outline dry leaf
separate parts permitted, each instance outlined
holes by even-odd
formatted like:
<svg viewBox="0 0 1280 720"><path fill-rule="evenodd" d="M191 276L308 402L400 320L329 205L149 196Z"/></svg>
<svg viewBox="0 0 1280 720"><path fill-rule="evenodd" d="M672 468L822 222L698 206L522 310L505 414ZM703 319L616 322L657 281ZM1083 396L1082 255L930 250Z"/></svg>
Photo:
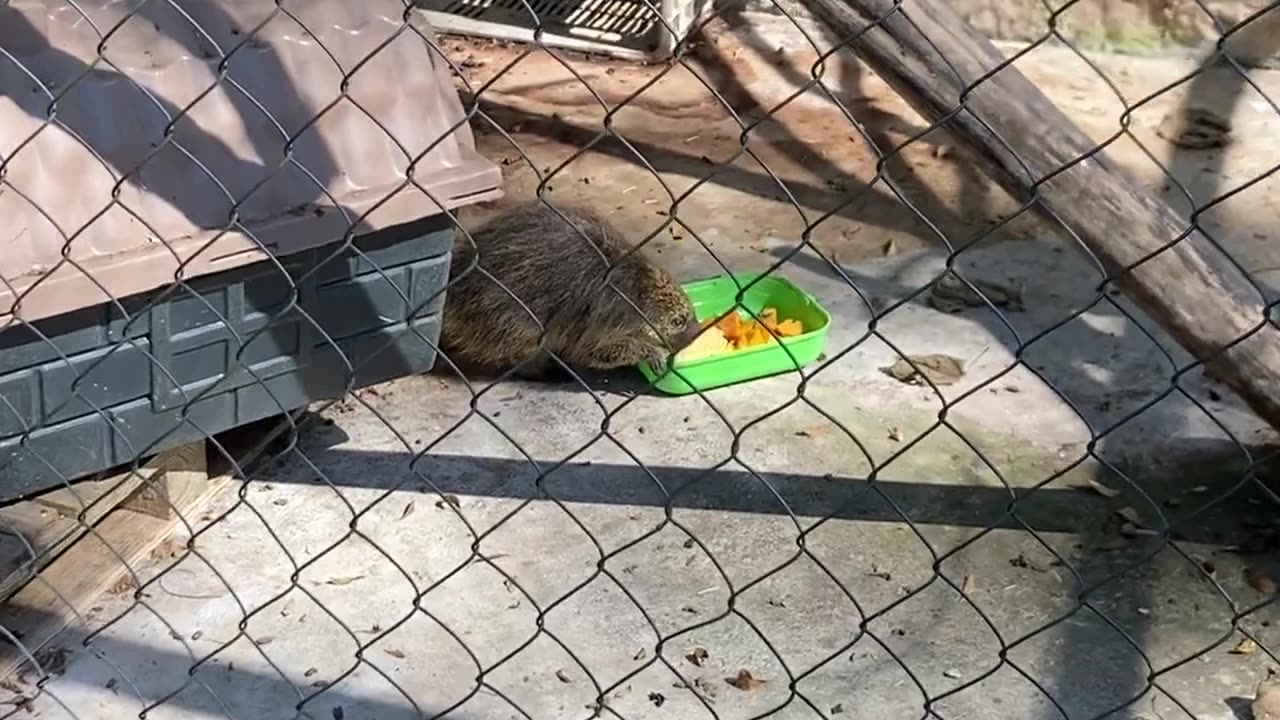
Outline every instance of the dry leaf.
<svg viewBox="0 0 1280 720"><path fill-rule="evenodd" d="M1134 508L1126 506L1115 511L1116 515L1137 527L1143 527L1144 525L1140 515L1138 513Z"/></svg>
<svg viewBox="0 0 1280 720"><path fill-rule="evenodd" d="M1256 652L1259 648L1256 642L1247 637L1242 639L1239 643L1228 652L1234 655L1250 655Z"/></svg>
<svg viewBox="0 0 1280 720"><path fill-rule="evenodd" d="M71 653L69 649L59 646L48 646L35 653L34 658L39 667L43 669L47 676L64 675ZM25 682L24 678L19 677L20 682Z"/></svg>
<svg viewBox="0 0 1280 720"><path fill-rule="evenodd" d="M948 272L931 285L928 301L931 305L942 312L954 314L972 307L987 307L987 301L997 307L1002 307L1014 312L1023 312L1025 308L1022 297L1023 289L1020 283L1005 285L990 281L973 279L967 284L958 276L952 272ZM983 295L980 296L970 285Z"/></svg>
<svg viewBox="0 0 1280 720"><path fill-rule="evenodd" d="M961 591L967 595L974 591L976 587L976 583L972 575L966 575L963 580Z"/></svg>
<svg viewBox="0 0 1280 720"><path fill-rule="evenodd" d="M956 383L964 374L964 362L952 356L943 354L911 355L899 360L889 367L881 368L882 372L899 381L911 385L925 385L925 377L935 385L948 385ZM912 367L912 363L919 369L919 373Z"/></svg>
<svg viewBox="0 0 1280 720"><path fill-rule="evenodd" d="M930 295L928 299L930 305L936 309L947 314L958 314L968 308L968 304L958 300L942 297L935 295Z"/></svg>
<svg viewBox="0 0 1280 720"><path fill-rule="evenodd" d="M830 426L826 424L819 424L808 428L799 430L794 433L797 437L816 438L826 436L831 430Z"/></svg>
<svg viewBox="0 0 1280 720"><path fill-rule="evenodd" d="M888 434L888 438L892 441L897 442L901 442L903 438L901 430L898 427L894 426L889 428Z"/></svg>
<svg viewBox="0 0 1280 720"><path fill-rule="evenodd" d="M885 242L882 247L882 255L889 256L895 255L898 251L895 240L891 238Z"/></svg>
<svg viewBox="0 0 1280 720"><path fill-rule="evenodd" d="M1185 110L1167 114L1156 129L1156 134L1163 139L1181 148L1200 150L1226 147L1234 140L1225 121L1215 111L1192 107Z"/></svg>
<svg viewBox="0 0 1280 720"><path fill-rule="evenodd" d="M726 683L739 690L746 691L753 691L767 684L767 681L754 677L751 672L742 668L734 678L726 678Z"/></svg>
<svg viewBox="0 0 1280 720"><path fill-rule="evenodd" d="M563 669L556 669L555 674L556 678L561 682L567 684L572 684L572 679L567 675Z"/></svg>
<svg viewBox="0 0 1280 720"><path fill-rule="evenodd" d="M1106 498L1114 498L1122 493L1118 490L1110 487L1094 479L1090 478L1088 481L1088 487L1102 496Z"/></svg>
<svg viewBox="0 0 1280 720"><path fill-rule="evenodd" d="M460 507L460 500L456 495L448 494L443 495L441 500L437 501L435 504L438 509L444 509L447 504L456 508Z"/></svg>
<svg viewBox="0 0 1280 720"><path fill-rule="evenodd" d="M701 647L694 647L689 653L685 655L685 658L692 664L697 667L702 667L708 658L709 654L707 650Z"/></svg>
<svg viewBox="0 0 1280 720"><path fill-rule="evenodd" d="M961 674L959 671L952 669L948 669L943 672L944 677L951 679L961 679Z"/></svg>
<svg viewBox="0 0 1280 720"><path fill-rule="evenodd" d="M272 636L262 636L264 637L257 638L255 642L259 646L263 646L271 644L275 638Z"/></svg>
<svg viewBox="0 0 1280 720"><path fill-rule="evenodd" d="M331 578L323 582L323 584L335 586L346 586L366 577L363 575L356 575L354 576L344 576Z"/></svg>
<svg viewBox="0 0 1280 720"><path fill-rule="evenodd" d="M1268 573L1253 567L1245 568L1244 574L1247 584L1254 589L1264 594L1275 594L1279 588L1275 579Z"/></svg>
<svg viewBox="0 0 1280 720"><path fill-rule="evenodd" d="M413 501L409 501L405 506L401 514L399 519L402 520L408 517L415 509L415 504Z"/></svg>
<svg viewBox="0 0 1280 720"><path fill-rule="evenodd" d="M304 677L308 678L313 676L318 673L318 669L314 667L309 667L304 673Z"/></svg>
<svg viewBox="0 0 1280 720"><path fill-rule="evenodd" d="M843 705L838 703L830 708L830 715L835 715L842 714L844 711Z"/></svg>
<svg viewBox="0 0 1280 720"><path fill-rule="evenodd" d="M394 658L399 659L405 659L405 654L401 651L394 648L384 648L384 652L388 655Z"/></svg>
<svg viewBox="0 0 1280 720"><path fill-rule="evenodd" d="M665 696L657 692L650 692L647 698L652 702L655 707L661 707L665 702Z"/></svg>
<svg viewBox="0 0 1280 720"><path fill-rule="evenodd" d="M1038 572L1047 572L1048 569L1030 561L1024 554L1020 553L1008 561L1012 567L1032 570Z"/></svg>

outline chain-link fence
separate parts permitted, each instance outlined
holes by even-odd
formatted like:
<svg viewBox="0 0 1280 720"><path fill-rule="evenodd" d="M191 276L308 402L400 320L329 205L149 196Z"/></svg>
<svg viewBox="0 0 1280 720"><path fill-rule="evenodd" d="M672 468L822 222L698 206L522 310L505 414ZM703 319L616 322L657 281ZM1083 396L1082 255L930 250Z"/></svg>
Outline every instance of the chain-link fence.
<svg viewBox="0 0 1280 720"><path fill-rule="evenodd" d="M1087 3L1045 4L1040 40L1002 48L1008 61L947 56L969 36L932 1L721 5L683 32L646 0L639 16L620 5L589 10L622 24L647 22L680 34L669 59L647 63L576 54L532 19L555 8L526 2L530 43L434 34L420 9L401 3L29 2L0 6L0 109L29 123L0 142L0 205L13 218L4 277L9 309L0 342L4 480L6 717L435 718L706 717L1245 718L1273 661L1277 498L1267 484L1272 442L1267 364L1223 360L1270 331L1280 112L1270 60L1280 9L1252 5L1225 23L1217 6L1187 3L1222 40L1204 55L1084 53L1064 28ZM606 372L555 356L534 381L513 367L478 373L436 348L450 301L490 308L586 307L653 308L616 268L587 283L554 243L584 234L513 233L510 252L547 255L526 299L501 287L473 232L508 203L535 197L553 207L593 209L679 282L739 273L740 307L700 307L700 319L798 318L804 303L751 291L783 276L831 318L811 362L771 324L763 353L781 351L795 369L750 382L665 395L632 370ZM1001 135L1037 102L1003 108L984 93L1018 71L1060 108L1019 137ZM467 312L469 342L500 354L526 337L519 312ZM159 280L141 263L110 264L133 237L168 263ZM1074 124L1092 146L1019 153ZM623 315L592 311L570 319L570 345ZM456 122L430 79L435 64L462 98ZM502 169L506 199L495 197L470 147ZM272 203L311 225L261 224ZM1099 202L1090 190L1124 187L1136 201ZM465 262L444 286L455 229ZM1173 232L1156 220L1168 204L1181 220ZM1147 232L1156 250L1115 245ZM181 74L182 98L154 91ZM928 76L953 100L930 104ZM1210 348L1197 327L1233 337Z"/></svg>

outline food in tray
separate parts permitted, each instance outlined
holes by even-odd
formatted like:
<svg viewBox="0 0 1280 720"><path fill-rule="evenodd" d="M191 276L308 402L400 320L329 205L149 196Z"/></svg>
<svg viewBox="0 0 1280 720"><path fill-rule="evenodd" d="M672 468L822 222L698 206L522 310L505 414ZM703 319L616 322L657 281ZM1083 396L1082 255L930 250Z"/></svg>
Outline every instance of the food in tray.
<svg viewBox="0 0 1280 720"><path fill-rule="evenodd" d="M790 337L802 334L804 330L802 323L795 319L779 320L776 308L768 307L759 312L759 320L733 312L716 322L713 317L702 324L707 328L696 340L676 355L677 361L688 362L703 359L717 355L758 346L771 342L776 337Z"/></svg>
<svg viewBox="0 0 1280 720"><path fill-rule="evenodd" d="M734 349L734 345L730 342L718 327L710 327L696 338L693 342L677 353L676 360L683 362L690 362L725 353L730 352Z"/></svg>

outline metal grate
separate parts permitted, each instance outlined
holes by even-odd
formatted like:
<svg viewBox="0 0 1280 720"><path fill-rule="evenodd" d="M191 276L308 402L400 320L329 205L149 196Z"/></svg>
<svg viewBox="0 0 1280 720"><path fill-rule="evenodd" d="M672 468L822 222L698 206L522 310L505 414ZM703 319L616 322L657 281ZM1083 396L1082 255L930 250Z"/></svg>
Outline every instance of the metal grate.
<svg viewBox="0 0 1280 720"><path fill-rule="evenodd" d="M453 33L533 43L537 32L541 30L540 42L544 45L604 54L631 60L654 60L670 56L677 41L668 27L682 37L710 4L704 0L426 0L419 4L434 28L443 33Z"/></svg>

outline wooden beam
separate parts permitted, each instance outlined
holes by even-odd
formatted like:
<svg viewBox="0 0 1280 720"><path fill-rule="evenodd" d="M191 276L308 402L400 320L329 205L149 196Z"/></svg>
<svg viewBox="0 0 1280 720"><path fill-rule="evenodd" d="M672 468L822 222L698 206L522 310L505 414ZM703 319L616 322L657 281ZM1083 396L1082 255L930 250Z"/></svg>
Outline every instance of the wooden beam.
<svg viewBox="0 0 1280 720"><path fill-rule="evenodd" d="M72 487L49 492L32 499L32 503L52 509L70 518L77 518L84 512L83 523L91 526L100 518L118 506L139 512L165 518L172 517L171 509L165 501L170 485L187 481L186 474L194 481L202 481L206 471L206 448L203 440L165 451L140 464L136 471L126 470L101 479L75 482Z"/></svg>
<svg viewBox="0 0 1280 720"><path fill-rule="evenodd" d="M1193 356L1205 362L1208 374L1234 389L1257 414L1280 429L1280 332L1268 322L1264 299L1246 275L1166 203L1131 183L1105 152L1093 152L1097 144L1069 120L1057 106L1012 65L981 81L965 98L966 109L944 125L963 151L981 170L1017 199L1029 200L1038 184L1036 210L1069 229L1103 264L1118 286ZM929 122L940 120L959 107L960 93L1007 59L968 25L945 0L820 0L810 5L842 38L857 38L849 47Z"/></svg>
<svg viewBox="0 0 1280 720"><path fill-rule="evenodd" d="M189 497L200 490L208 481L207 449L204 440L176 448L168 453L166 460L158 465L158 472L121 503L122 508L165 520L177 518L174 500Z"/></svg>
<svg viewBox="0 0 1280 720"><path fill-rule="evenodd" d="M78 482L71 487L46 493L28 502L0 510L0 599L5 599L35 576L64 550L82 538L88 530L119 506L169 519L169 503L162 503L171 483L203 482L206 477L205 443L201 441L162 452L140 464L136 471L128 470L97 479Z"/></svg>
<svg viewBox="0 0 1280 720"><path fill-rule="evenodd" d="M18 638L30 652L35 653L77 618L85 615L101 595L120 583L130 571L179 527L179 519L131 512L118 506L104 506L91 533L83 523L73 523L79 531L73 541L51 549L54 560L46 566L37 568L32 579L0 608L0 623ZM194 482L195 471L177 476L186 482L168 489L168 497L173 509L184 515L196 512L231 481L229 477L203 478L204 482ZM0 678L5 677L27 662L27 655L5 639L0 641ZM204 441L184 446L182 455L191 456L198 449L203 465ZM164 476L163 472L154 475L157 482Z"/></svg>
<svg viewBox="0 0 1280 720"><path fill-rule="evenodd" d="M18 637L26 653L5 638L0 636L0 681L29 664L27 652L34 655L76 620L85 617L101 595L115 587L182 526L181 516L192 522L201 509L221 491L239 481L240 476L220 453L207 452L205 440L177 449L166 464L168 481L164 483L165 511L138 513L117 506L103 511L92 533L85 533L0 607L0 625ZM245 473L262 461L292 424L275 417L230 431L217 437L222 447Z"/></svg>

